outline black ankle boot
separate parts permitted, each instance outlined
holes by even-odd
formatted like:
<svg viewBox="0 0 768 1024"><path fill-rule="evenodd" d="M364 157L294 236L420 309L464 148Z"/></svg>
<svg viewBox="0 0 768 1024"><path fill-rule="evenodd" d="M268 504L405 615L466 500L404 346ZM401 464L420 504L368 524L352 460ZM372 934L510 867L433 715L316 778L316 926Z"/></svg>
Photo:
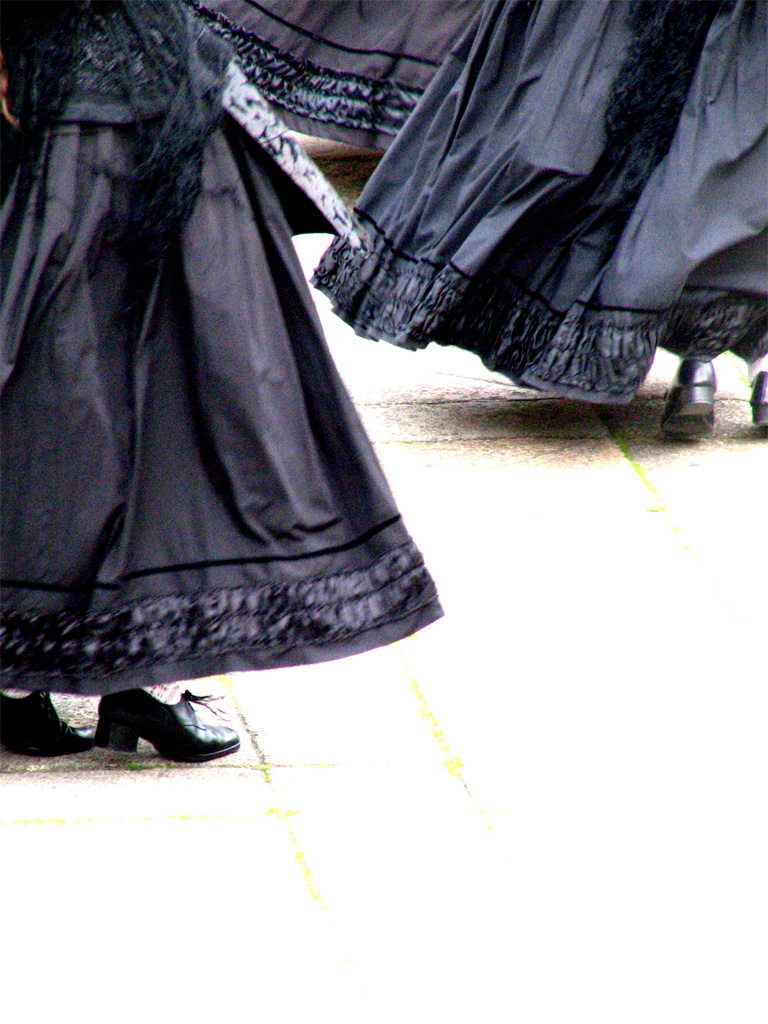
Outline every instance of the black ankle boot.
<svg viewBox="0 0 768 1024"><path fill-rule="evenodd" d="M163 704L143 690L138 689L101 697L98 726L95 741L96 745L114 750L132 752L136 750L139 737L148 740L162 756L171 760L196 763L233 753L239 749L240 740L236 731L228 727L207 725L198 718L192 703L207 703L186 690L180 702L174 705Z"/></svg>
<svg viewBox="0 0 768 1024"><path fill-rule="evenodd" d="M716 377L711 361L698 359L683 359L668 390L661 422L662 431L665 435L677 437L701 437L711 433L714 423L714 404L716 388Z"/></svg>
<svg viewBox="0 0 768 1024"><path fill-rule="evenodd" d="M60 720L48 693L36 692L24 698L11 698L0 694L0 743L15 753L41 757L50 757L83 752L93 747L93 734L91 730L74 728Z"/></svg>
<svg viewBox="0 0 768 1024"><path fill-rule="evenodd" d="M753 385L751 400L752 416L754 425L758 427L768 427L768 371L760 371L756 376Z"/></svg>

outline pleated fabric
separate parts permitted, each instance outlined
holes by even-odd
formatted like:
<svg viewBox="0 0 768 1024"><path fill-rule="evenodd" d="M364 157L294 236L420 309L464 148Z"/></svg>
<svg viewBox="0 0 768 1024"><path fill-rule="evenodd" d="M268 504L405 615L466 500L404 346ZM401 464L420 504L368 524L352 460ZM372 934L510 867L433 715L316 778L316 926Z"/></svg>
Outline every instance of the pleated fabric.
<svg viewBox="0 0 768 1024"><path fill-rule="evenodd" d="M91 695L229 671L299 664L356 653L408 635L441 615L435 587L403 523L369 441L331 360L291 239L267 159L231 121L206 144L200 195L171 252L150 271L130 259L120 241L131 202L136 133L131 125L62 123L50 131L32 189L11 188L2 210L2 655L2 685Z"/></svg>

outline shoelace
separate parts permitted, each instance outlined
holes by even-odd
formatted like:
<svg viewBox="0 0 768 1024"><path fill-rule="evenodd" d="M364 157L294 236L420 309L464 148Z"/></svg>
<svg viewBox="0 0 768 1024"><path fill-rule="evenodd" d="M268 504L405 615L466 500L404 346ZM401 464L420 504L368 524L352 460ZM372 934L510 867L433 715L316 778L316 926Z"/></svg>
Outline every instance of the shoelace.
<svg viewBox="0 0 768 1024"><path fill-rule="evenodd" d="M214 706L214 702L219 702L223 700L223 696L206 695L202 696L196 695L187 690L182 695L182 700L186 700L188 703L203 706L209 710L213 715L224 720L229 720L229 715L219 707Z"/></svg>

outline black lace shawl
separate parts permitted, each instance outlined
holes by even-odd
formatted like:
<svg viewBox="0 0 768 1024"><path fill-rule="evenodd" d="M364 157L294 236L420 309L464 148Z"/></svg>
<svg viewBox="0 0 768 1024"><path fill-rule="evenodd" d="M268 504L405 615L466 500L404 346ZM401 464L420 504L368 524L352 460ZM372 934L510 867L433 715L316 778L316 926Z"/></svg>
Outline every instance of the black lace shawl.
<svg viewBox="0 0 768 1024"><path fill-rule="evenodd" d="M2 6L2 48L10 73L9 106L22 127L18 130L3 124L1 175L6 190L20 170L20 187L28 186L43 147L46 130L62 118L77 120L77 114L67 115L72 106L95 110L100 107L115 111L114 119L135 125L137 153L134 201L123 241L149 261L163 252L189 212L199 191L203 146L222 115L220 98L229 51L225 44L200 24L178 0L125 0L28 3L5 0Z"/></svg>
<svg viewBox="0 0 768 1024"><path fill-rule="evenodd" d="M629 17L633 39L610 96L605 118L606 149L609 159L627 159L620 207L625 215L631 210L651 172L668 151L709 29L715 17L733 6L736 0L634 0Z"/></svg>

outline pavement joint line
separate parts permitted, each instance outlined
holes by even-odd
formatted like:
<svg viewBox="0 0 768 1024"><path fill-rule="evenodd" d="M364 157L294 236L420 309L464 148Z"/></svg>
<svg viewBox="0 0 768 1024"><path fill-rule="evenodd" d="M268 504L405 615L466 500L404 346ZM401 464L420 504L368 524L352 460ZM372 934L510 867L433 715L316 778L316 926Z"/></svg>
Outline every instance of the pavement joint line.
<svg viewBox="0 0 768 1024"><path fill-rule="evenodd" d="M725 593L716 577L701 559L692 544L687 542L683 531L674 518L661 492L652 482L645 469L631 454L630 441L622 431L612 426L604 412L598 414L605 424L611 438L622 453L625 459L655 501L654 505L647 506L647 511L660 513L668 527L678 540L684 552L693 560L715 596L728 610L735 624L746 626L747 620L734 599Z"/></svg>
<svg viewBox="0 0 768 1024"><path fill-rule="evenodd" d="M478 442L490 443L515 448L521 439L531 439L537 442L601 442L609 439L603 434L566 434L558 432L550 437L526 431L525 437L509 434L501 437L496 435L454 438L446 436L427 438L422 437L403 439L382 439L374 438L374 443L377 448L386 445L427 445L433 447L440 445L453 448L474 444Z"/></svg>
<svg viewBox="0 0 768 1024"><path fill-rule="evenodd" d="M484 396L457 397L432 399L419 397L411 399L393 400L360 401L358 404L363 407L372 408L414 407L418 408L463 405L481 405L486 406L492 403L497 404L501 409L506 410L512 408L514 404L521 405L531 405L543 403L542 399L515 399L511 403L509 396L489 394Z"/></svg>
<svg viewBox="0 0 768 1024"><path fill-rule="evenodd" d="M278 818L286 828L294 851L294 859L302 875L304 883L311 898L324 910L329 910L315 881L304 851L300 847L296 834L290 823L289 818L297 814L295 810L282 811L278 808L270 808L264 813ZM269 770L271 766L258 742L257 735L249 726L241 705L236 695L231 675L224 674L217 677L226 689L258 755L265 782L273 793L277 795L276 786Z"/></svg>
<svg viewBox="0 0 768 1024"><path fill-rule="evenodd" d="M727 354L729 361L734 368L739 378L747 388L751 387L748 374L745 368L743 361L731 352L725 353Z"/></svg>
<svg viewBox="0 0 768 1024"><path fill-rule="evenodd" d="M393 645L405 677L417 699L420 716L428 723L433 737L436 741L444 757L443 766L448 774L459 781L469 797L473 810L478 812L489 831L495 836L495 830L492 822L485 811L478 805L469 788L462 772L464 765L463 760L454 754L446 737L427 701L409 665L407 657L403 648L406 641L398 641Z"/></svg>
<svg viewBox="0 0 768 1024"><path fill-rule="evenodd" d="M323 911L329 909L314 879L305 854L299 844L298 838L289 821L290 817L295 816L300 812L293 810L282 810L278 808L269 808L264 814L276 817L286 826L294 851L294 858L300 870L307 889L311 897Z"/></svg>
<svg viewBox="0 0 768 1024"><path fill-rule="evenodd" d="M292 763L276 762L265 762L265 768L272 769L295 769L302 768L323 770L344 767L345 763L341 761L337 762L305 762L297 761Z"/></svg>
<svg viewBox="0 0 768 1024"><path fill-rule="evenodd" d="M257 821L272 813L270 809L255 814L181 814L130 816L97 815L79 818L62 818L58 817L0 820L0 828L14 826L45 825L117 824L140 824L164 822L177 822L192 823L204 821Z"/></svg>
<svg viewBox="0 0 768 1024"><path fill-rule="evenodd" d="M170 765L154 758L150 763L145 764L133 763L129 765L118 763L95 765L88 763L87 767L33 766L24 766L0 769L0 777L25 776L37 774L42 776L73 777L98 772L121 772L127 769L137 772L150 772L162 767L164 774L184 772L191 768L188 763L174 763ZM344 762L297 762L289 763L265 761L260 763L202 764L194 766L199 770L214 769L231 773L253 772L262 774L267 782L271 782L267 775L271 769L332 769L344 766Z"/></svg>
<svg viewBox="0 0 768 1024"><path fill-rule="evenodd" d="M0 777L40 775L45 776L67 777L95 773L106 773L130 771L139 772L151 772L162 768L165 775L187 771L193 766L185 762L169 763L154 757L149 763L130 762L102 763L81 762L83 767L64 767L57 765L33 766L31 765L0 769ZM199 771L212 770L234 772L259 772L264 774L269 767L293 767L284 765L241 763L222 764L210 763L194 765Z"/></svg>
<svg viewBox="0 0 768 1024"><path fill-rule="evenodd" d="M256 752L266 782L272 787L272 781L269 772L269 766L265 754L258 741L258 734L250 728L246 716L243 711L242 706L235 692L231 675L223 674L217 677L228 693L243 726Z"/></svg>

